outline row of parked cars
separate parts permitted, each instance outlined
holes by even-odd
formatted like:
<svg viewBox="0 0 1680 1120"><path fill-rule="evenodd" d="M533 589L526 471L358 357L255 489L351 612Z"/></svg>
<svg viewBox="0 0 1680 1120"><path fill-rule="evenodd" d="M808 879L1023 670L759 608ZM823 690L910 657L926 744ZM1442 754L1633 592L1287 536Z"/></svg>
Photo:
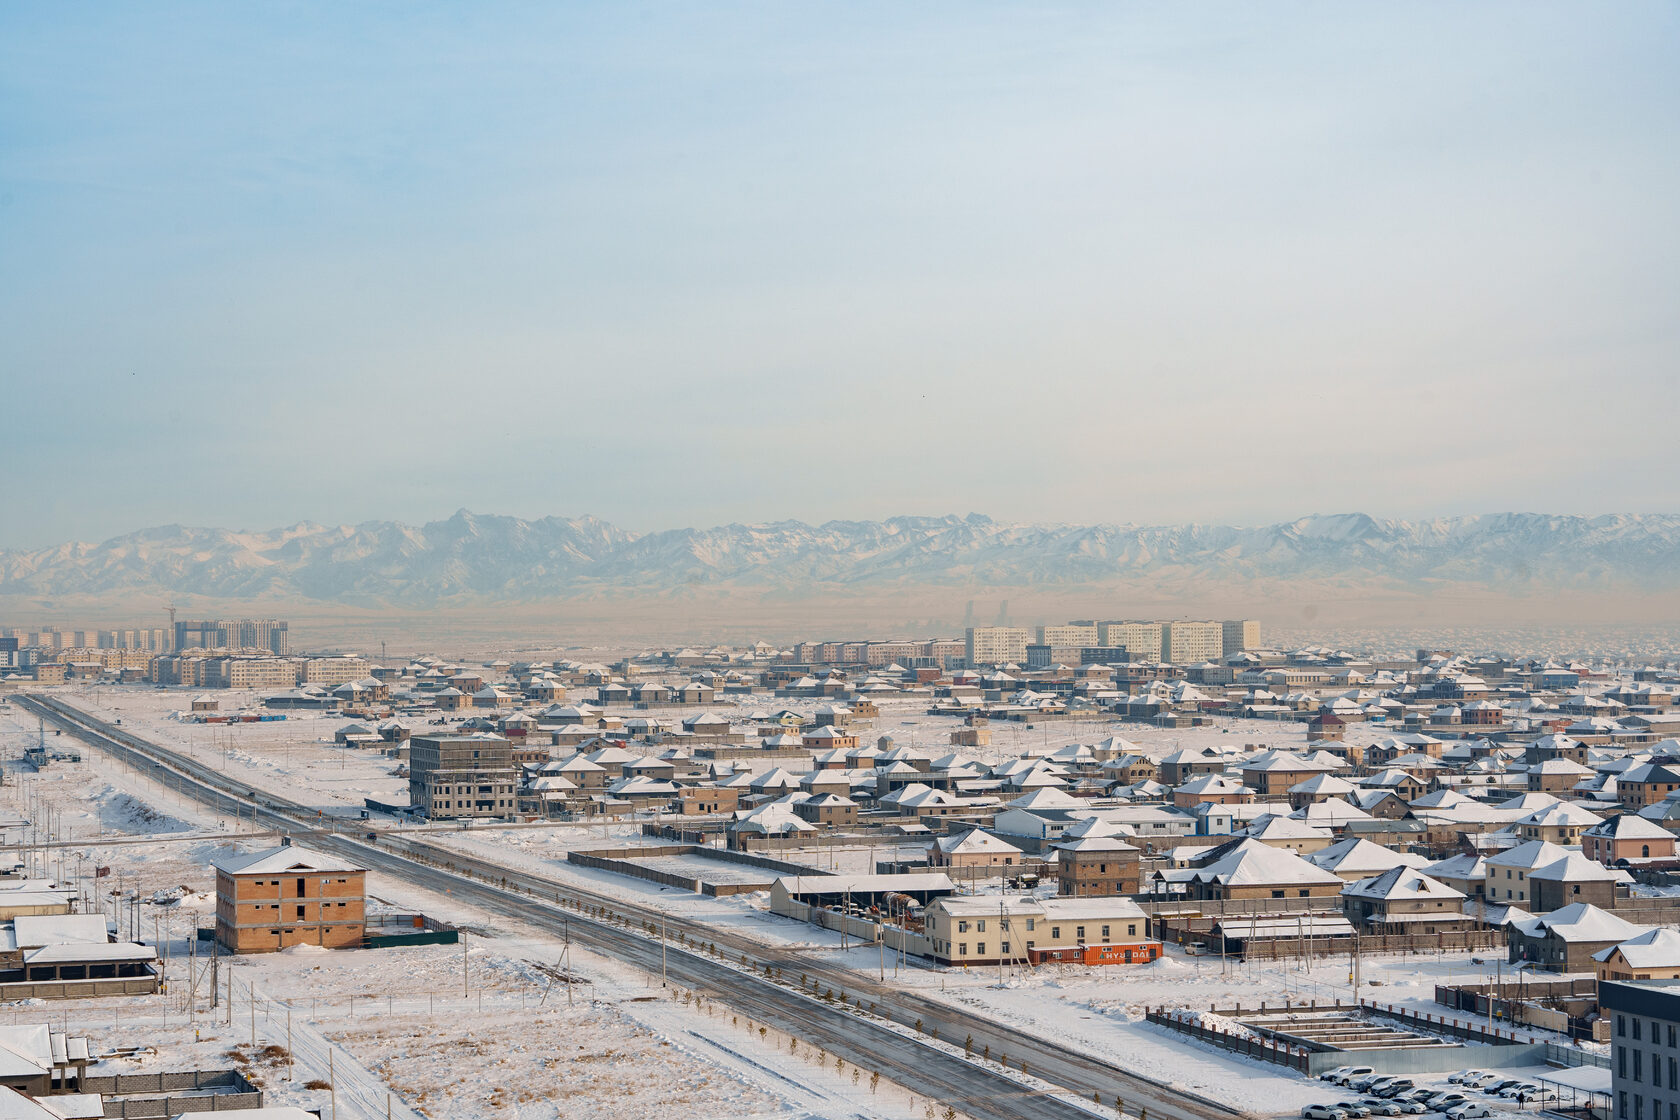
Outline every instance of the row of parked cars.
<svg viewBox="0 0 1680 1120"><path fill-rule="evenodd" d="M1462 1070L1448 1076L1449 1084L1462 1086L1460 1090L1419 1088L1408 1077L1378 1075L1369 1066L1344 1066L1321 1074L1319 1079L1365 1095L1364 1099L1309 1105L1301 1110L1302 1120L1363 1120L1374 1115L1388 1117L1440 1112L1450 1120L1482 1120L1493 1115L1489 1106L1467 1095L1476 1090L1494 1098L1505 1098L1519 1104L1542 1103L1556 1100L1556 1093L1542 1086L1477 1070Z"/></svg>

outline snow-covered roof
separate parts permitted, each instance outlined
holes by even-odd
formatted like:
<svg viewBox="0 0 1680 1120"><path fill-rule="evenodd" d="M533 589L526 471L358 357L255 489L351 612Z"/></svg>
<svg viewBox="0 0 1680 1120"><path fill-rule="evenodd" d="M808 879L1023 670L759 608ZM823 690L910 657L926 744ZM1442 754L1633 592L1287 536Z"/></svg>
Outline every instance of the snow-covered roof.
<svg viewBox="0 0 1680 1120"><path fill-rule="evenodd" d="M256 874L281 874L299 871L316 873L333 872L351 872L364 870L335 857L326 855L297 845L282 845L274 848L241 856L235 856L213 863L216 868L231 875Z"/></svg>

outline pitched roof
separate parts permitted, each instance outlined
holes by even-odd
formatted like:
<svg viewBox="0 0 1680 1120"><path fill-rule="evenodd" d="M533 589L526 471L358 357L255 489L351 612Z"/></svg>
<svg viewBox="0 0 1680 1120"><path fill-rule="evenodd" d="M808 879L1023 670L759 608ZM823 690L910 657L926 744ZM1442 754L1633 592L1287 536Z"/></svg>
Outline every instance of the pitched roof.
<svg viewBox="0 0 1680 1120"><path fill-rule="evenodd" d="M282 874L300 871L316 873L329 872L351 872L364 870L336 857L327 855L296 845L282 845L274 848L241 856L235 856L213 863L216 868L229 874Z"/></svg>
<svg viewBox="0 0 1680 1120"><path fill-rule="evenodd" d="M1425 899L1448 901L1461 900L1466 897L1463 893L1409 867L1395 867L1379 875L1349 884L1341 893L1345 896L1392 901Z"/></svg>

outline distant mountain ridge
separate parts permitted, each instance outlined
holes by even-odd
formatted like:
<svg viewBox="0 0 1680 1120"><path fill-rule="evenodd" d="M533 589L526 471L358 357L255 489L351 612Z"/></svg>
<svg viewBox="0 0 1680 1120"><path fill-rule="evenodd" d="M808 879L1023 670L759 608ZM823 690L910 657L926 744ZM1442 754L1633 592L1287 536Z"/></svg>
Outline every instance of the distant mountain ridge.
<svg viewBox="0 0 1680 1120"><path fill-rule="evenodd" d="M462 512L419 527L384 520L343 527L304 523L260 533L163 525L93 544L71 543L35 550L0 550L0 595L39 599L157 592L235 600L308 600L326 603L395 606L724 591L787 595L900 590L920 586L948 588L1073 588L1146 585L1167 592L1215 585L1251 588L1302 582L1360 593L1416 593L1447 586L1510 595L1584 591L1651 593L1680 590L1680 515L1568 516L1510 513L1414 521L1378 519L1362 514L1318 515L1261 527L1202 525L1059 525L998 522L983 516L899 517L881 521L789 522L635 533L592 517L527 519Z"/></svg>

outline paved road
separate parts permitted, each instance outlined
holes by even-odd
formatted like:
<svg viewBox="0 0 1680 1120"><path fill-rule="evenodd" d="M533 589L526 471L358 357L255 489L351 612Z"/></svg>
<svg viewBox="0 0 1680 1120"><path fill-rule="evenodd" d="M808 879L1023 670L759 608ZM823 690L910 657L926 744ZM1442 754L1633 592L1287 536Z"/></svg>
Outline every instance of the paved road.
<svg viewBox="0 0 1680 1120"><path fill-rule="evenodd" d="M1058 1095L1024 1093L1023 1085L987 1064L968 1060L856 1012L837 1008L668 941L663 964L672 979L796 1036L816 1041L852 1062L985 1120L1032 1116L1060 1120L1089 1120L1088 1102L1095 1091L1107 1105L1122 1099L1129 1115L1144 1111L1163 1120L1229 1120L1242 1115L1224 1104L1141 1077L1107 1061L996 1022L976 1012L907 991L810 953L770 948L743 936L424 842L411 836L384 838L373 844L322 830L316 811L248 786L185 756L89 716L54 698L19 696L18 703L216 810L231 815L242 812L275 829L315 828L312 843L379 870L556 934L656 973L661 969L660 944L641 931L646 925L717 946L737 962L743 954L755 969L780 967L785 978L796 971L871 1004L877 1015L958 1043L972 1036L977 1054L984 1047L1067 1091Z"/></svg>

